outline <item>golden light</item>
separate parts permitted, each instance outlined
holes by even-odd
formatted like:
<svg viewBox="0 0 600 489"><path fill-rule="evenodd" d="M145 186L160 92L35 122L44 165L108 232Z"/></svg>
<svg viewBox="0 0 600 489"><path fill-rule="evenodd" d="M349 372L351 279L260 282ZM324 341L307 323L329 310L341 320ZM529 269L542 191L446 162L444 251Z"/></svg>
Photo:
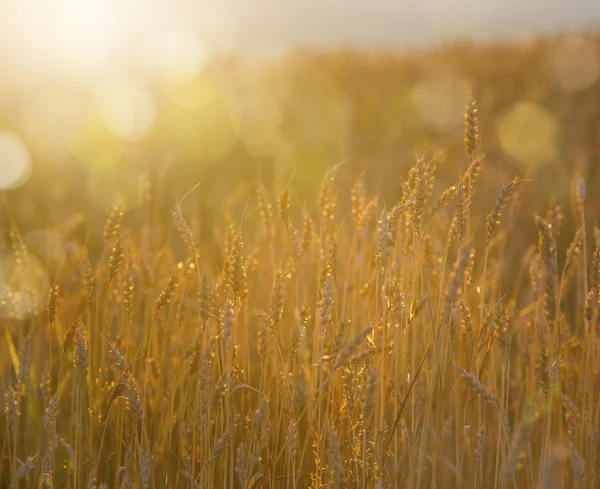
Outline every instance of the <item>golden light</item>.
<svg viewBox="0 0 600 489"><path fill-rule="evenodd" d="M133 167L129 165L119 165L92 172L88 174L87 189L87 194L105 208L109 209L119 202L124 202L127 208L133 208L137 202L138 192L138 176Z"/></svg>
<svg viewBox="0 0 600 489"><path fill-rule="evenodd" d="M151 93L139 86L132 83L120 82L115 82L107 85L101 92L99 98L99 106L104 123L113 134L125 140L138 140L144 137L151 129L157 114L157 108L156 103Z"/></svg>
<svg viewBox="0 0 600 489"><path fill-rule="evenodd" d="M68 257L67 252L68 248L67 243L63 235L55 229L47 228L49 229L35 229L27 233L23 238L27 249L34 252L36 256L41 258L49 266L58 269L64 264Z"/></svg>
<svg viewBox="0 0 600 489"><path fill-rule="evenodd" d="M159 71L159 75L164 79L182 82L191 80L197 76L201 71L205 61L206 54L200 43L193 33L182 27L175 29L167 30L158 36L158 43L156 47L155 58L156 64Z"/></svg>
<svg viewBox="0 0 600 489"><path fill-rule="evenodd" d="M19 261L11 254L5 253L0 255L0 318L12 318L23 319L35 316L41 312L45 306L49 284L48 273L42 264L32 255L26 260Z"/></svg>
<svg viewBox="0 0 600 489"><path fill-rule="evenodd" d="M463 123L462 117L466 88L465 84L459 79L451 76L448 77L426 81L416 86L412 92L412 98L417 110L423 123L432 129L440 131L447 132L462 127Z"/></svg>
<svg viewBox="0 0 600 489"><path fill-rule="evenodd" d="M84 108L80 98L74 96L65 89L57 89L50 92L42 91L32 95L24 106L22 115L23 133L31 147L35 148L38 155L46 161L51 161L58 164L64 163L68 156L68 141L70 136L80 122L83 116Z"/></svg>
<svg viewBox="0 0 600 489"><path fill-rule="evenodd" d="M113 167L119 164L123 158L124 148L124 141L114 136L107 127L103 120L99 111L90 111L86 115L77 129L71 135L69 143L69 151L76 161L91 171L98 171Z"/></svg>
<svg viewBox="0 0 600 489"><path fill-rule="evenodd" d="M31 162L29 153L26 146L19 136L11 132L0 132L0 189L13 189L23 184L29 177L31 170Z"/></svg>
<svg viewBox="0 0 600 489"><path fill-rule="evenodd" d="M276 100L268 94L262 94L258 93L251 97L235 100L232 105L232 123L239 139L249 152L255 156L267 156L274 153L277 149L281 138L279 127L282 119L280 108Z"/></svg>
<svg viewBox="0 0 600 489"><path fill-rule="evenodd" d="M180 107L194 111L197 110L202 110L214 103L223 97L222 88L215 82L200 77L190 82L180 83L172 83L168 86L166 91L169 98Z"/></svg>
<svg viewBox="0 0 600 489"><path fill-rule="evenodd" d="M222 88L208 82L202 84L198 91L189 92L189 97L176 97L176 103L165 109L163 115L169 133L181 143L178 149L182 151L187 151L189 156L199 160L215 162L221 160L229 153L236 143L236 135L231 118L231 107L229 98Z"/></svg>

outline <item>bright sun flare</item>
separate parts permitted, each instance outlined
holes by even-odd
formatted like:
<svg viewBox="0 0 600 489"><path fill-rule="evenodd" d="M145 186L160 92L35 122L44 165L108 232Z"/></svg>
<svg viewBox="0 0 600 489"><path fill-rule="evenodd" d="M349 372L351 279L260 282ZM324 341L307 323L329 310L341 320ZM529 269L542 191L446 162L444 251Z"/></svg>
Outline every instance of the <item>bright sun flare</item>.
<svg viewBox="0 0 600 489"><path fill-rule="evenodd" d="M206 57L206 49L192 20L179 9L174 9L167 3L151 2L144 0L60 0L53 2L37 0L28 5L14 0L9 0L8 5L0 6L1 26L7 27L10 18L10 28L0 39L7 46L20 46L18 51L12 50L9 62L14 69L10 73L21 73L21 79L42 80L48 78L90 75L95 79L99 73L114 73L123 67L142 76L148 73L171 79L188 79L198 74Z"/></svg>
<svg viewBox="0 0 600 489"><path fill-rule="evenodd" d="M117 2L113 0L63 0L55 8L50 20L51 34L58 50L73 57L78 61L97 61L109 55L125 33L129 19L129 11L125 3Z"/></svg>

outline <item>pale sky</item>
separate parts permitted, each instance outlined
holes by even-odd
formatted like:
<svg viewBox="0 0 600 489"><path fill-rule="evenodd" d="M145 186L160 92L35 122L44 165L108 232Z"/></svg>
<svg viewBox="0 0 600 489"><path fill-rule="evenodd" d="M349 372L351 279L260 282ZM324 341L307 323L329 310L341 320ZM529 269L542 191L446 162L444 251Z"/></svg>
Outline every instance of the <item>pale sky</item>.
<svg viewBox="0 0 600 489"><path fill-rule="evenodd" d="M124 66L145 69L159 65L168 71L197 63L211 53L230 50L261 54L281 53L294 48L315 48L402 49L433 45L457 39L489 40L496 38L511 38L568 31L600 29L600 0L346 0L69 0L0 0L0 65L5 79L36 79L58 73L67 74L77 71L99 72Z"/></svg>
<svg viewBox="0 0 600 489"><path fill-rule="evenodd" d="M499 36L508 37L578 28L600 28L600 0L586 0L403 0L300 0L293 2L275 0L235 1L227 0L220 2L222 15L229 16L235 25L241 46L251 49L265 49L269 46L285 48L300 46L321 47L351 46L361 48L400 47L437 43L442 39L464 38L487 39ZM211 21L200 16L196 20L200 32Z"/></svg>

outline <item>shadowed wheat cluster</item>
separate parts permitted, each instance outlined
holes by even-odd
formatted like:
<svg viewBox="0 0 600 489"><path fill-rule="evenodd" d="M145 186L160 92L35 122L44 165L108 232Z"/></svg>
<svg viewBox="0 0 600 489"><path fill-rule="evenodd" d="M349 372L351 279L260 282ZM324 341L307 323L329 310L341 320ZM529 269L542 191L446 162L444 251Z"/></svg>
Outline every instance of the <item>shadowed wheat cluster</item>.
<svg viewBox="0 0 600 489"><path fill-rule="evenodd" d="M82 216L62 224L58 231L66 238L68 259L50 280L46 298L16 283L19 276L36 274L43 265L26 244L6 205L6 252L11 255L12 280L1 292L3 334L6 347L0 476L1 487L270 489L329 488L597 488L599 346L597 331L600 282L600 232L585 216L586 184L576 175L571 185L571 207L562 209L553 201L539 215L521 208L521 192L536 183L522 177L496 183L497 198L490 209L471 205L487 163L481 150L477 102L470 93L465 108L464 155L456 164L456 182L443 190L436 185L437 154L423 153L406 175L391 175L402 185L398 202L384 202L359 177L350 189L336 184L337 165L326 172L317 202L304 204L294 197L294 179L284 188L268 188L258 180L237 214L222 215L225 224L202 245L195 231L194 195L203 192L202 182L173 204L171 221L165 222L152 212L153 182L142 180L137 218L128 222L128 208L119 203L106 218L101 249L91 250L75 231L91 216ZM519 256L506 279L506 255L516 252ZM522 234L538 238L524 245ZM562 230L564 220L575 233Z"/></svg>

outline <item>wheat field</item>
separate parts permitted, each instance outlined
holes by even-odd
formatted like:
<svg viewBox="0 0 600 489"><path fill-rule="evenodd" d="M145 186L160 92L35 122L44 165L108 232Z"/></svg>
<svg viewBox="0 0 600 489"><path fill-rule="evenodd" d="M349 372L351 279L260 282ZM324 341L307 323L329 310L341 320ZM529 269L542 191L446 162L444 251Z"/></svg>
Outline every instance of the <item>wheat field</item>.
<svg viewBox="0 0 600 489"><path fill-rule="evenodd" d="M141 175L136 204L117 202L106 214L73 208L74 217L57 225L66 258L52 267L38 250L31 249L14 216L19 201L4 198L1 211L4 288L0 291L3 416L0 422L0 486L4 488L200 488L205 489L564 488L598 488L597 460L600 423L600 340L597 336L600 295L600 229L595 225L594 188L576 168L561 183L567 197L554 201L542 174L488 161L498 153L485 132L491 123L478 108L487 91L482 77L475 90L465 93L460 149L446 153L415 138L411 167L373 164L360 172L351 163L331 161L325 170L311 173L319 192L307 193L291 170L282 179L264 182L258 172L203 215L196 200L208 191L206 182L187 182L185 192L171 200L164 198L161 179ZM95 242L88 228L100 220L104 228ZM394 193L376 182L395 181Z"/></svg>

